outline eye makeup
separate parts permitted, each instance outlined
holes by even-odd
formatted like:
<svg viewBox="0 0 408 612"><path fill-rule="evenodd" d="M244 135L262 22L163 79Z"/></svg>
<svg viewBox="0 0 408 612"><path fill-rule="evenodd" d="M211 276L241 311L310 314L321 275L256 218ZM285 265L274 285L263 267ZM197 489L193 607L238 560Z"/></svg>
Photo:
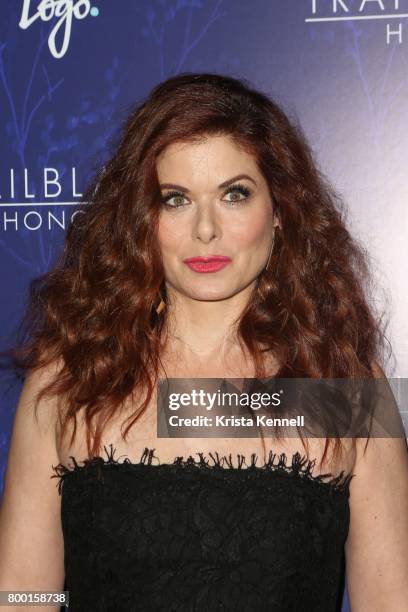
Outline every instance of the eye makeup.
<svg viewBox="0 0 408 612"><path fill-rule="evenodd" d="M223 196L224 198L227 194L234 193L239 193L243 198L232 200L225 200L232 206L241 206L245 204L252 193L250 189L241 183L235 183L231 185L224 191ZM186 197L182 191L176 190L171 190L162 196L162 203L168 208L179 208L185 205L183 204L170 204L169 202L171 199L179 197L184 198Z"/></svg>

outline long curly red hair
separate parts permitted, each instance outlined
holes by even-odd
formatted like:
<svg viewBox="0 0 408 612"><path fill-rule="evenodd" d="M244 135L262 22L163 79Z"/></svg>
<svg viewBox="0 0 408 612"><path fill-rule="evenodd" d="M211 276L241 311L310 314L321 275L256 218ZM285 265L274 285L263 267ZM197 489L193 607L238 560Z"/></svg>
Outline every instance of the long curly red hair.
<svg viewBox="0 0 408 612"><path fill-rule="evenodd" d="M263 376L263 350L271 350L281 366L276 377L326 378L373 378L372 362L383 363L385 338L381 323L368 301L373 281L367 252L346 229L343 203L320 172L297 120L290 121L281 108L268 96L252 87L247 81L221 75L184 73L170 78L154 87L149 96L134 107L125 123L110 161L98 171L85 193L77 214L70 224L59 260L49 271L31 282L29 302L20 330L25 339L9 350L15 367L34 370L58 361L61 365L57 377L39 392L37 403L44 394L63 397L65 409L58 411L63 434L73 421L72 441L75 437L77 412L85 408L88 454L99 453L103 427L130 395L146 398L140 402L124 432L124 437L149 403L156 383L167 310L158 315L155 310L159 294L166 298L163 269L156 228L162 203L156 168L156 157L166 146L177 141L193 141L205 135L226 135L254 156L266 180L282 226L277 229L273 254L268 269L259 275L255 289L239 321L238 335L253 357L258 378ZM325 452L332 441L327 438Z"/></svg>

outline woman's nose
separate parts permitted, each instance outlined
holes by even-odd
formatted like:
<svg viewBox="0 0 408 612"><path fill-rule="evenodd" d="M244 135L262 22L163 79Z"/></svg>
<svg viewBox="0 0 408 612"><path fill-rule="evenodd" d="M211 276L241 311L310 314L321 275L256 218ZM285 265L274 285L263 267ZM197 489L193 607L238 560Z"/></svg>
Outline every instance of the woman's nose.
<svg viewBox="0 0 408 612"><path fill-rule="evenodd" d="M207 203L198 206L193 229L194 238L197 238L205 242L207 242L215 237L219 237L221 233L221 227L220 220L214 205L211 201Z"/></svg>

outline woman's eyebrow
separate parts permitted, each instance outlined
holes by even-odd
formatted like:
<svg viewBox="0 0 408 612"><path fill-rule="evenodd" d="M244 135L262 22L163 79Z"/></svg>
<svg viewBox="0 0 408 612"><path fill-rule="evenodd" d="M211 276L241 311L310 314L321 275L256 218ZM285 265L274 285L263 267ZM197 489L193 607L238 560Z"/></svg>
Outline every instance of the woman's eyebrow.
<svg viewBox="0 0 408 612"><path fill-rule="evenodd" d="M218 189L221 189L238 180L247 179L251 181L256 185L256 181L248 175L244 174L241 174L229 179L218 186ZM164 183L159 185L162 188L168 188L177 189L186 193L190 193L189 189L180 185L175 184L171 183Z"/></svg>

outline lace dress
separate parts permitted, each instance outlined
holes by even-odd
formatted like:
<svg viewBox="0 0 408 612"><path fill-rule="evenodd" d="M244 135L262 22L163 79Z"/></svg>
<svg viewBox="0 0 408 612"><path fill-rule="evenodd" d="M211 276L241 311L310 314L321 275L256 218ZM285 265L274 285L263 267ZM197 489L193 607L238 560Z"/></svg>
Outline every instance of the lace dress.
<svg viewBox="0 0 408 612"><path fill-rule="evenodd" d="M61 516L65 550L65 587L70 597L70 612L327 612L340 611L344 585L344 544L349 530L349 483L355 474L313 475L314 461L295 453L289 465L285 454L270 453L265 465L256 465L257 457L253 453L249 463L238 453L238 464L225 456L197 453L199 459L177 457L173 464L158 464L153 449L145 449L138 463L114 459L114 447L105 448L106 458L94 457L79 464L73 456L71 468L61 464L53 468L61 498Z"/></svg>

